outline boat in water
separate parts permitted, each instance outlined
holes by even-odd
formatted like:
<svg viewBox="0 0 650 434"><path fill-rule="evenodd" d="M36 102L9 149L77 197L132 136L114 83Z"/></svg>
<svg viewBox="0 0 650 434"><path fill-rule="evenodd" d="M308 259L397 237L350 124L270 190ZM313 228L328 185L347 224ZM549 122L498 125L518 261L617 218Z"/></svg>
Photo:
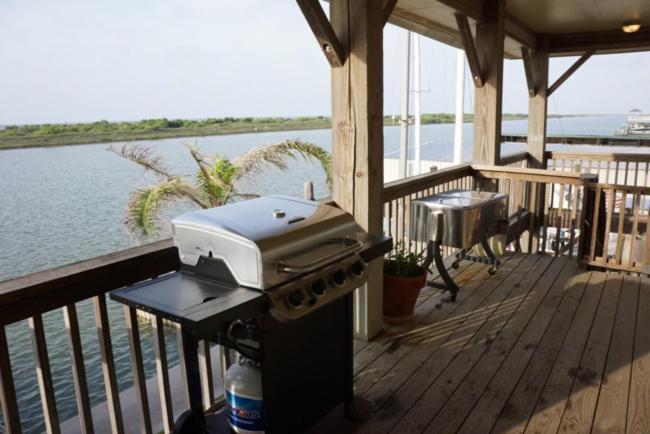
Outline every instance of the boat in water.
<svg viewBox="0 0 650 434"><path fill-rule="evenodd" d="M616 131L616 135L650 135L650 114L643 114L639 109L634 109L629 112L627 124L625 124L620 128Z"/></svg>

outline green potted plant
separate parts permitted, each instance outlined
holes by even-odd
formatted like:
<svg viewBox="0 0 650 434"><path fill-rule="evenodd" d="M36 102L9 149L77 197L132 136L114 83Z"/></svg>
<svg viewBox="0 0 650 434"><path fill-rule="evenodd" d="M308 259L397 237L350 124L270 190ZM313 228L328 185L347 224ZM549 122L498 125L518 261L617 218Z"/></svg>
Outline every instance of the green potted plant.
<svg viewBox="0 0 650 434"><path fill-rule="evenodd" d="M425 252L413 253L407 250L402 241L396 243L393 250L384 262L383 312L385 321L392 324L404 323L412 319L415 305L421 289L426 283L427 271L424 266L425 258Z"/></svg>

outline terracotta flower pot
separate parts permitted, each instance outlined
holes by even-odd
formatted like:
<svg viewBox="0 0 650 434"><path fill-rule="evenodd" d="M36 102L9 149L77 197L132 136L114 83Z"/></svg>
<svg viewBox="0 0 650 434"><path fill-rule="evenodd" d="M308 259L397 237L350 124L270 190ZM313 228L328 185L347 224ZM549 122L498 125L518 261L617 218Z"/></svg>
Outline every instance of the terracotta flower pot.
<svg viewBox="0 0 650 434"><path fill-rule="evenodd" d="M414 277L397 277L384 274L383 303L383 307L384 319L387 323L396 324L407 322L412 319L414 311L414 307L421 289L425 286L427 275L423 268L421 275Z"/></svg>

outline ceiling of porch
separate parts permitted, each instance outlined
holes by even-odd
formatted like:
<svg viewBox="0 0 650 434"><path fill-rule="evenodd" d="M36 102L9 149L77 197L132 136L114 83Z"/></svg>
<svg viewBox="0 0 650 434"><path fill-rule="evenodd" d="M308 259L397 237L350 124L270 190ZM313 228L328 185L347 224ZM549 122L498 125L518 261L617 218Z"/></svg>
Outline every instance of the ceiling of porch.
<svg viewBox="0 0 650 434"><path fill-rule="evenodd" d="M534 48L537 34L548 34L551 56L557 56L578 54L591 49L599 53L625 52L650 50L650 0L508 0L506 4L505 41L505 55L509 58L521 58L521 46L525 45ZM461 44L454 14L458 13L468 16L473 27L483 15L483 2L470 0L398 0L389 22L459 48ZM643 25L637 33L625 34L620 27L625 21L633 21Z"/></svg>

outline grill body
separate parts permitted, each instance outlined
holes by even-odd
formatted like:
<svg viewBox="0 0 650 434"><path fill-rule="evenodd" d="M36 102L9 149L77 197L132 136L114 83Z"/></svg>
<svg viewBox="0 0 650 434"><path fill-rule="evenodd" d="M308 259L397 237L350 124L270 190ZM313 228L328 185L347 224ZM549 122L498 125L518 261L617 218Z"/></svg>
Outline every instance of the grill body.
<svg viewBox="0 0 650 434"><path fill-rule="evenodd" d="M182 264L179 272L110 293L113 299L179 323L182 330L186 377L190 394L190 410L179 419L175 433L230 432L223 415L203 417L197 348L199 340L208 339L260 363L266 432L272 434L302 433L341 403L349 416L353 412L353 290L367 281L365 264L387 253L393 247L391 238L370 236L361 229L350 215L333 206L281 196L273 196L183 215L173 221L174 237Z"/></svg>

